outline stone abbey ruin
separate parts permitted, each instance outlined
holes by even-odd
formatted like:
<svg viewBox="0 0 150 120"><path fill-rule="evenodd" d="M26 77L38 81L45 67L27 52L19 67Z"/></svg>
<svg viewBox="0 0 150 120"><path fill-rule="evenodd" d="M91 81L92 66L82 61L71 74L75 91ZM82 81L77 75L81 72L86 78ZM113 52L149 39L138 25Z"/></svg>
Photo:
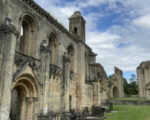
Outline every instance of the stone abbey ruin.
<svg viewBox="0 0 150 120"><path fill-rule="evenodd" d="M138 87L139 95L140 97L145 98L149 100L150 100L150 92L149 94L150 90L150 61L144 61L146 62L142 62L137 68L138 83Z"/></svg>
<svg viewBox="0 0 150 120"><path fill-rule="evenodd" d="M65 115L71 110L73 110L80 114L87 110L89 115L92 114L93 107L98 107L105 104L111 97L124 97L123 78L122 71L115 66L112 84L111 86L109 85L107 75L103 67L100 63L96 63L96 58L97 54L93 52L91 48L85 43L85 30L86 22L79 11L75 12L69 19L69 31L65 28L52 16L32 0L0 0L0 120L48 120L48 117L52 116L52 120L66 120ZM139 86L140 96L149 98L149 89L150 83L149 78L149 62L145 62L140 65L137 70L139 78Z"/></svg>

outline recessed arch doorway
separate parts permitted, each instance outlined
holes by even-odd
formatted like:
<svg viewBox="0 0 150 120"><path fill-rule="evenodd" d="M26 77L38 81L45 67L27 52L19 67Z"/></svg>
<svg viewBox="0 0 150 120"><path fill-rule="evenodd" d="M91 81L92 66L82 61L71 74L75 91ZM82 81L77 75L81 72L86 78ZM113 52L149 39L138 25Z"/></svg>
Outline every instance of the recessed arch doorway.
<svg viewBox="0 0 150 120"><path fill-rule="evenodd" d="M38 87L35 80L32 76L26 75L22 75L24 76L19 77L13 85L11 93L11 101L10 116L10 120L31 120L35 119L37 108L38 106L37 107L38 101Z"/></svg>

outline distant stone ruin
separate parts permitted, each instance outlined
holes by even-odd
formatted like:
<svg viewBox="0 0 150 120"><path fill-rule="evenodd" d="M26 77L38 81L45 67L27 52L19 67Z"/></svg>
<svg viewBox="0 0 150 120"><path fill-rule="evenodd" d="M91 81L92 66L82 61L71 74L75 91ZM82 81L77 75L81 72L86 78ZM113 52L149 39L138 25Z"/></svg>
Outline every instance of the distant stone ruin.
<svg viewBox="0 0 150 120"><path fill-rule="evenodd" d="M114 67L114 73L112 77L112 84L110 88L110 97L116 97L114 98L120 97L124 97L124 85L123 78L123 74L122 70L118 69L120 68Z"/></svg>
<svg viewBox="0 0 150 120"><path fill-rule="evenodd" d="M137 68L137 72L138 82L138 86L139 96L142 97L147 98L145 99L150 99L150 61L144 61L146 62L142 62Z"/></svg>

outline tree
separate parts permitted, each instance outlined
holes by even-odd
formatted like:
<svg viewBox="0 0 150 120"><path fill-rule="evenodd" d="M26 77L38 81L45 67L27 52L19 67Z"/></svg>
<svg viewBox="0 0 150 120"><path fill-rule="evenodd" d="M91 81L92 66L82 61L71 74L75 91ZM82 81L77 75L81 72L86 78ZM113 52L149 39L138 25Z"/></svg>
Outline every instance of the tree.
<svg viewBox="0 0 150 120"><path fill-rule="evenodd" d="M131 78L130 79L129 78L130 82L134 82L137 81L136 75L135 74L131 74Z"/></svg>
<svg viewBox="0 0 150 120"><path fill-rule="evenodd" d="M124 84L124 91L126 95L129 95L130 94L129 85L126 78L123 78Z"/></svg>
<svg viewBox="0 0 150 120"><path fill-rule="evenodd" d="M138 87L137 82L137 78L135 74L131 74L131 78L129 79L130 81L129 86L129 90L130 94L138 94Z"/></svg>

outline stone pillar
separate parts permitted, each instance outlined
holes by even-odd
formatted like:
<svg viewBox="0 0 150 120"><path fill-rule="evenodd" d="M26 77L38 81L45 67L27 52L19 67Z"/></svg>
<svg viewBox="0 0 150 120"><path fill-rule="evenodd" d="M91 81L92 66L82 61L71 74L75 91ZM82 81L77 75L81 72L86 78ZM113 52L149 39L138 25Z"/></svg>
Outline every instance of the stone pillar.
<svg viewBox="0 0 150 120"><path fill-rule="evenodd" d="M100 83L98 82L94 82L93 85L93 105L96 106L100 106Z"/></svg>
<svg viewBox="0 0 150 120"><path fill-rule="evenodd" d="M70 91L69 93L70 89L70 81L69 83L70 79L70 61L68 56L66 55L64 55L63 58L63 85L62 83L63 86L62 87L63 91L62 89L63 93L62 96L63 94L63 111L69 111L69 97Z"/></svg>
<svg viewBox="0 0 150 120"><path fill-rule="evenodd" d="M16 28L10 23L13 22L9 19L6 19L4 25L3 23L0 27L0 120L8 120L9 116L10 109L11 95L11 87L13 75L14 55L15 56L16 41L18 37L19 34L18 33L16 30Z"/></svg>
<svg viewBox="0 0 150 120"><path fill-rule="evenodd" d="M48 91L49 79L50 63L50 49L48 45L48 42L45 40L43 40L41 44L41 82L43 86L42 93L42 104L41 109L43 113L42 114L46 115L48 112Z"/></svg>
<svg viewBox="0 0 150 120"><path fill-rule="evenodd" d="M150 79L149 81L150 75L150 66L149 65L145 65L144 69L143 73L144 71L144 83L145 91L145 95L148 100L150 100L150 88L147 86L150 86L149 83L150 85Z"/></svg>
<svg viewBox="0 0 150 120"><path fill-rule="evenodd" d="M85 45L81 42L78 43L77 58L77 72L78 76L77 83L76 91L77 95L76 103L78 112L82 113L84 107L86 107L85 101L86 103L85 94Z"/></svg>
<svg viewBox="0 0 150 120"><path fill-rule="evenodd" d="M138 86L139 96L141 97L145 97L145 89L144 82L145 84L144 80L145 82L144 77L144 69L142 68L137 68L137 74L138 82Z"/></svg>
<svg viewBox="0 0 150 120"><path fill-rule="evenodd" d="M118 87L119 91L118 89L119 95L119 97L124 97L124 85L123 74L122 70L118 69L120 68L115 67L114 69L116 77L117 77L118 83Z"/></svg>

